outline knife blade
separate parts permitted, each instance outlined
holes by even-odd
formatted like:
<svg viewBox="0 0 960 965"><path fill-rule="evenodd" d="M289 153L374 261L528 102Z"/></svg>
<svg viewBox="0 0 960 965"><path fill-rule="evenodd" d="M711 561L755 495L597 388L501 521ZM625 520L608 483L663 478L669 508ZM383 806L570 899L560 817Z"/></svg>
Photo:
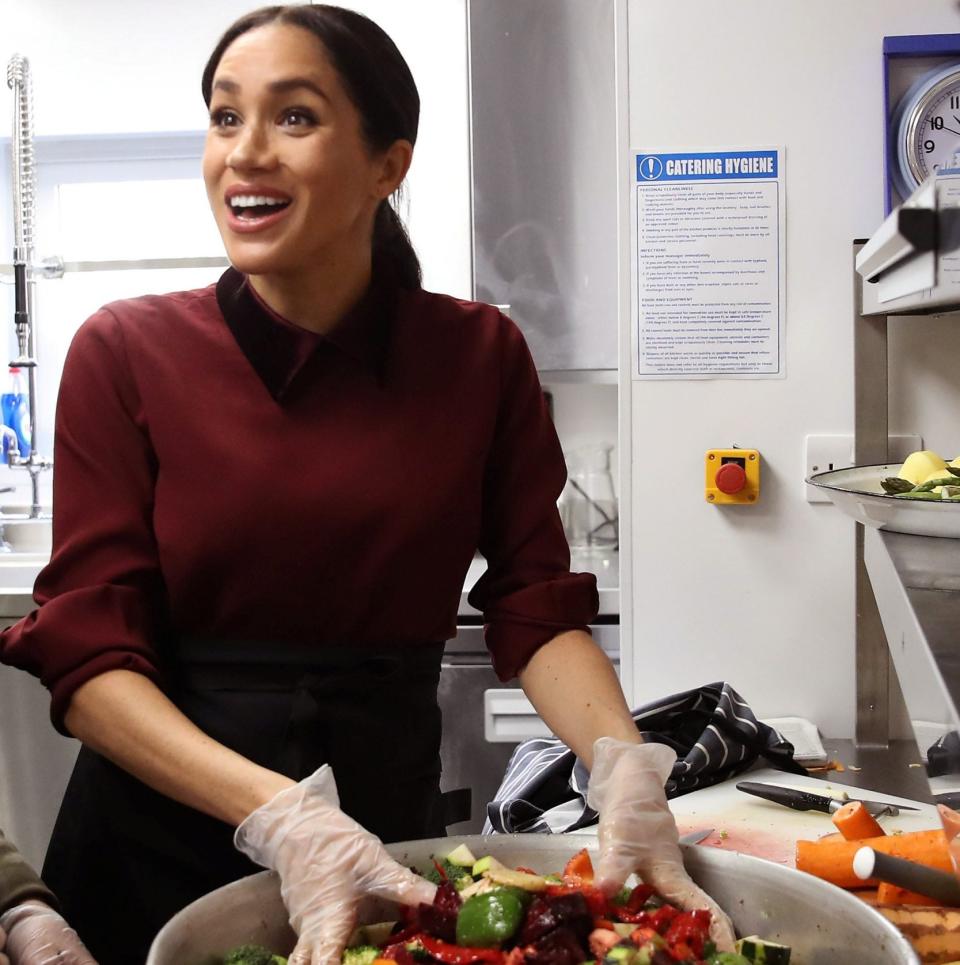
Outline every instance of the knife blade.
<svg viewBox="0 0 960 965"><path fill-rule="evenodd" d="M736 783L736 789L800 811L812 810L832 814L851 801L860 800L873 817L884 815L896 816L901 811L915 811L919 808L865 799L851 798L840 799L826 795L764 783L744 781Z"/></svg>
<svg viewBox="0 0 960 965"><path fill-rule="evenodd" d="M702 829L687 833L679 837L679 843L693 845L702 841L708 837L714 832L714 828Z"/></svg>

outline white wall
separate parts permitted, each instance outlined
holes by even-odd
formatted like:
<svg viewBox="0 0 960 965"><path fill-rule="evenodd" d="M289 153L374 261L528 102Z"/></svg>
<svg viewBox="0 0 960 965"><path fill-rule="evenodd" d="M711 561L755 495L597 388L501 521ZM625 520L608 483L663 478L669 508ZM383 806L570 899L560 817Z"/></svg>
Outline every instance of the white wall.
<svg viewBox="0 0 960 965"><path fill-rule="evenodd" d="M762 715L797 714L810 717L830 736L851 736L854 722L854 524L830 505L804 502L802 444L806 433L850 433L853 425L851 241L869 235L882 220L883 121L881 38L886 35L960 32L956 0L804 0L664 3L630 0L630 143L648 149L786 145L787 265L786 376L785 380L633 382L632 393L634 696L638 700L713 680L728 680ZM955 320L917 320L893 326L891 431L915 431L950 457L960 451L960 379L960 327ZM761 450L762 498L756 507L717 507L704 502L703 452L735 443Z"/></svg>

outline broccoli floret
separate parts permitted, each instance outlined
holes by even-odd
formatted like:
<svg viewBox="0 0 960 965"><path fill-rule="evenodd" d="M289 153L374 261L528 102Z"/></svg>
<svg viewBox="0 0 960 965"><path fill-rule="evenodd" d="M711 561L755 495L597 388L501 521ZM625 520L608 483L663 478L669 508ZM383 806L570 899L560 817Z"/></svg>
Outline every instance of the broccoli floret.
<svg viewBox="0 0 960 965"><path fill-rule="evenodd" d="M448 880L456 886L460 880L465 878L472 879L469 869L451 863L445 857L437 862ZM438 885L444 880L436 866L432 866L422 875L429 881Z"/></svg>
<svg viewBox="0 0 960 965"><path fill-rule="evenodd" d="M379 957L380 949L375 946L367 945L344 949L342 960L343 965L371 965L374 960Z"/></svg>
<svg viewBox="0 0 960 965"><path fill-rule="evenodd" d="M263 946L252 944L236 947L228 952L224 959L224 965L287 965L287 959L272 952Z"/></svg>

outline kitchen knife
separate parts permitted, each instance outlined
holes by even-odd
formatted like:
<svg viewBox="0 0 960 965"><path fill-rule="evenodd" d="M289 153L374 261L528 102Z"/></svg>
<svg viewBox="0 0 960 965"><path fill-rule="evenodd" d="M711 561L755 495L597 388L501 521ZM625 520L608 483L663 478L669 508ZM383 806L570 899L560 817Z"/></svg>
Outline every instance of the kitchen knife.
<svg viewBox="0 0 960 965"><path fill-rule="evenodd" d="M945 905L960 906L960 884L955 875L895 856L879 852L866 845L856 852L853 862L854 873L863 880L874 878L887 882L934 899Z"/></svg>
<svg viewBox="0 0 960 965"><path fill-rule="evenodd" d="M745 792L800 811L812 810L832 814L851 801L860 800L873 817L884 815L898 815L901 810L914 811L920 809L903 805L895 805L884 802L853 798L840 799L797 789L755 782L744 781L736 784L737 789Z"/></svg>
<svg viewBox="0 0 960 965"><path fill-rule="evenodd" d="M679 843L692 845L700 842L707 838L714 832L714 828L708 828L690 832L679 837Z"/></svg>

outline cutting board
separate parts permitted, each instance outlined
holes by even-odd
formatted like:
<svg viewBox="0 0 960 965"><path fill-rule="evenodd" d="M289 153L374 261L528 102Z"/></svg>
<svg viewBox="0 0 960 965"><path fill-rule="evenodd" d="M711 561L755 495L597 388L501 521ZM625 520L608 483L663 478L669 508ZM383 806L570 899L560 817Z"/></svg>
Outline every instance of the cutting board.
<svg viewBox="0 0 960 965"><path fill-rule="evenodd" d="M884 816L877 819L887 833L895 830L910 831L941 827L939 817L934 806L836 783L790 774L769 767L751 771L735 779L676 798L669 802L681 834L711 827L715 831L701 844L756 856L794 867L795 842L800 838L812 840L836 830L829 815L814 811L800 812L738 791L735 786L738 780L762 782L840 796L845 791L852 796L918 807L918 811L902 812L897 816Z"/></svg>

